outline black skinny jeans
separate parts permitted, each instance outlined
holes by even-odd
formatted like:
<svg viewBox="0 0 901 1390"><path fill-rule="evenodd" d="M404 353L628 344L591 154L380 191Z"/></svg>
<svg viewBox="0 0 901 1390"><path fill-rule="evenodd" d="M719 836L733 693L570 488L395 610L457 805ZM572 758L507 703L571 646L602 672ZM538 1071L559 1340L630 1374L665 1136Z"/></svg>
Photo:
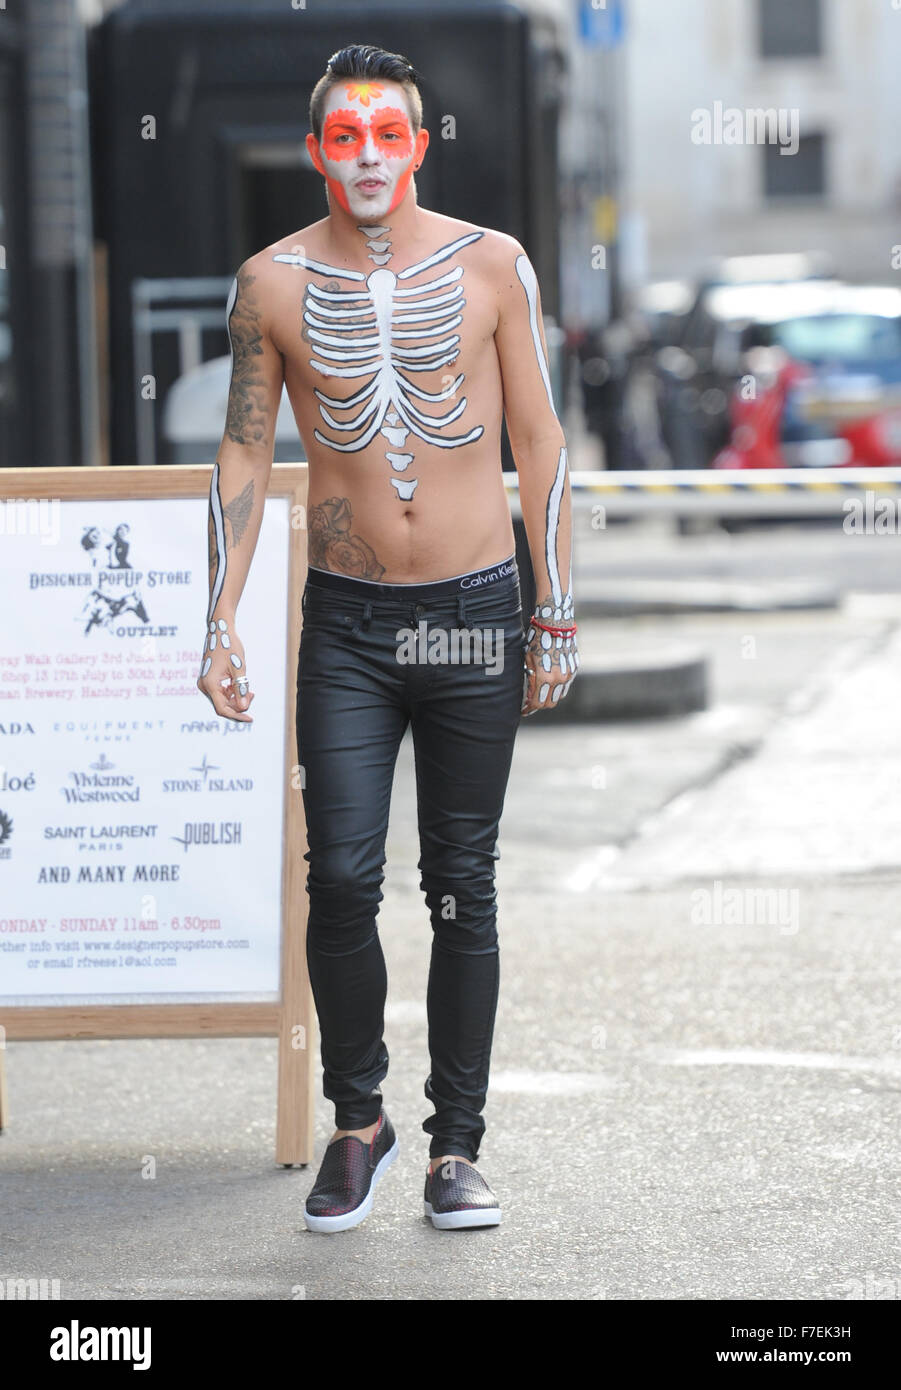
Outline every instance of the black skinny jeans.
<svg viewBox="0 0 901 1390"><path fill-rule="evenodd" d="M436 1110L421 1126L431 1136L430 1157L454 1152L476 1161L482 1134L499 979L495 878L498 830L521 712L525 645L518 575L513 558L484 572L494 579L474 586L469 576L423 585L383 585L310 568L303 596L304 619L298 664L297 733L308 841L307 961L320 1025L324 1097L334 1102L336 1128L365 1128L378 1118L389 1057L383 1038L387 975L377 928L391 790L398 748L409 723L415 752L421 879L433 931L427 998L430 1069L424 1092ZM407 635L420 633L415 651Z"/></svg>

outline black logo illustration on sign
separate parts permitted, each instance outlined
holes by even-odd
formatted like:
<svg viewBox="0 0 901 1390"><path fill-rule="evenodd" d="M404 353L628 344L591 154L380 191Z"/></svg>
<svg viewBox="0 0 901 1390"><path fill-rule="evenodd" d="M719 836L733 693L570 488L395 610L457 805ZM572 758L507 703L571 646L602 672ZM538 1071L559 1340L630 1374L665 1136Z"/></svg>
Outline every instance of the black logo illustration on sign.
<svg viewBox="0 0 901 1390"><path fill-rule="evenodd" d="M111 539L104 547L108 555L107 568L114 569L132 569L127 557L131 543L126 539L130 529L127 523L122 523L116 527ZM92 560L92 565L97 568L98 553L101 548L102 538L101 529L95 526L86 528L82 536L81 544Z"/></svg>
<svg viewBox="0 0 901 1390"><path fill-rule="evenodd" d="M133 613L143 624L150 621L140 590L139 578L129 560L130 542L127 538L130 529L127 523L120 523L111 534L108 530L109 541L104 545L102 528L95 526L85 528L80 541L88 556L98 579L83 605L82 616L86 620L85 635L95 627L109 629L123 613ZM104 549L107 557L105 565L99 562ZM122 571L131 571L127 579ZM123 578L127 586L122 590Z"/></svg>
<svg viewBox="0 0 901 1390"><path fill-rule="evenodd" d="M219 770L218 765L212 765L207 762L206 754L204 752L201 765L193 767L189 770L200 772L203 774L203 781L206 782L208 771Z"/></svg>
<svg viewBox="0 0 901 1390"><path fill-rule="evenodd" d="M186 853L190 847L199 846L240 844L242 840L242 821L229 822L185 822L183 836L172 835L171 838L182 844Z"/></svg>

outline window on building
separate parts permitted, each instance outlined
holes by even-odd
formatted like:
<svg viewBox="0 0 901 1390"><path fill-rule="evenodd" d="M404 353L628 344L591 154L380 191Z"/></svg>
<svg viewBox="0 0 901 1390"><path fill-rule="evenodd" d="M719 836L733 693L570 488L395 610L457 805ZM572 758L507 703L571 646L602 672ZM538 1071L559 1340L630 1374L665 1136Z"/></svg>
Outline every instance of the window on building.
<svg viewBox="0 0 901 1390"><path fill-rule="evenodd" d="M765 58L792 58L821 56L822 52L821 0L770 0L758 0L758 22L760 55Z"/></svg>
<svg viewBox="0 0 901 1390"><path fill-rule="evenodd" d="M766 198L823 197L826 192L825 163L825 137L820 133L800 137L796 153L783 155L779 143L768 143L761 146L764 163L764 193Z"/></svg>

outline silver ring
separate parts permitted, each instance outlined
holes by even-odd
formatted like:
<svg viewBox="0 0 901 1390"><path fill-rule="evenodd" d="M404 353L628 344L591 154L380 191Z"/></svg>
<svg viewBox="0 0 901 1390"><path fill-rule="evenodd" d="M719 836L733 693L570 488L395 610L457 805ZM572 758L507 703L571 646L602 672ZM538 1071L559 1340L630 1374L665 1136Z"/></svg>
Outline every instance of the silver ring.
<svg viewBox="0 0 901 1390"><path fill-rule="evenodd" d="M234 677L234 682L237 688L237 692L239 696L247 696L249 689L249 677L245 675Z"/></svg>

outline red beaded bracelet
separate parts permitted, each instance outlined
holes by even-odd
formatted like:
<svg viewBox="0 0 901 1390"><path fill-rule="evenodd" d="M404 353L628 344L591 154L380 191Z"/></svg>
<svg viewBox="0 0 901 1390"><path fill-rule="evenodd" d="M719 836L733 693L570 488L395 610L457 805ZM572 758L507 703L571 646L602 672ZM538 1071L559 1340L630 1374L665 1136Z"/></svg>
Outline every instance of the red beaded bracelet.
<svg viewBox="0 0 901 1390"><path fill-rule="evenodd" d="M565 628L546 625L533 617L530 620L530 625L537 627L554 635L559 636L569 636L577 631L577 625L573 625Z"/></svg>

